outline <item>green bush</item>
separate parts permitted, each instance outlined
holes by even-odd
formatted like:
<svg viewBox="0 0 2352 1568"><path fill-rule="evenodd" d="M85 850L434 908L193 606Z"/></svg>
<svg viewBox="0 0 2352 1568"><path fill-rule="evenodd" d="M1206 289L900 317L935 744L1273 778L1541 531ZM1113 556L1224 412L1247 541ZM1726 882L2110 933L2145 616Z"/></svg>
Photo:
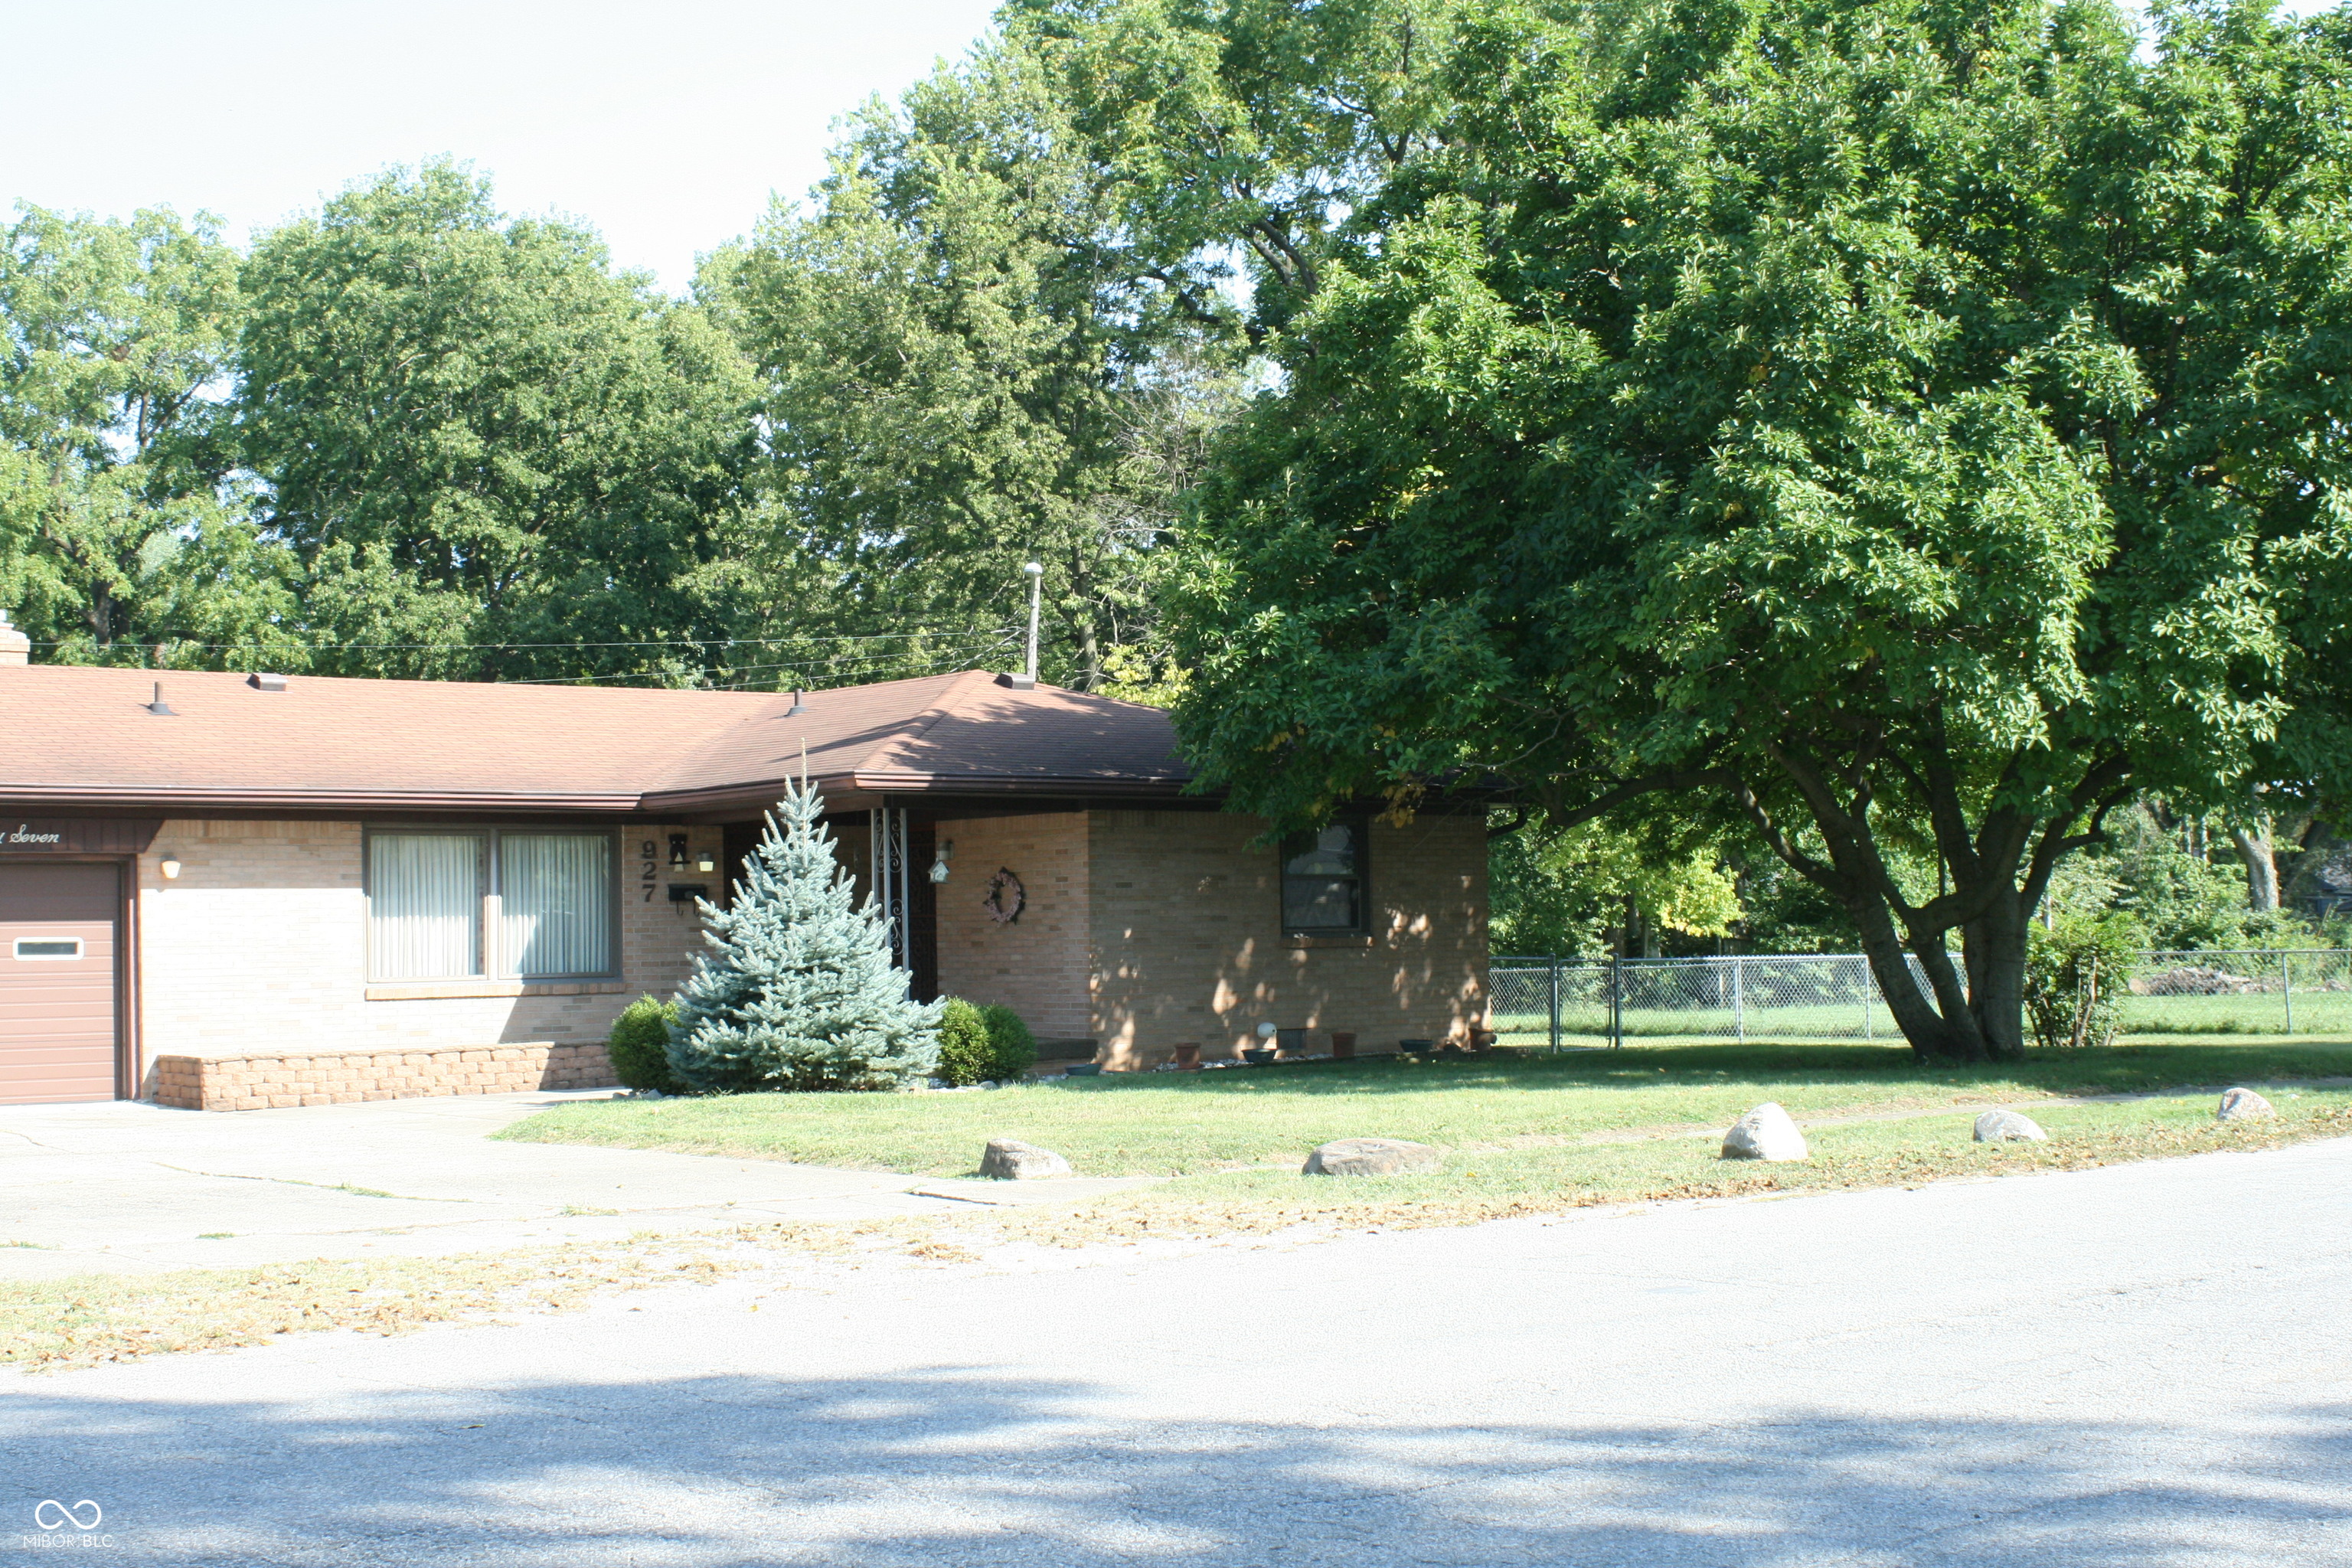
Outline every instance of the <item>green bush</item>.
<svg viewBox="0 0 2352 1568"><path fill-rule="evenodd" d="M940 1026L940 1052L937 1076L950 1086L961 1087L986 1080L1007 1082L1018 1080L1037 1058L1035 1037L1015 1010L999 1004L982 1007L962 999L950 998L944 1002Z"/></svg>
<svg viewBox="0 0 2352 1568"><path fill-rule="evenodd" d="M672 1077L667 1057L669 1028L677 1015L676 1004L646 994L628 1005L614 1021L608 1037L608 1049L616 1078L626 1088L657 1089L665 1093L679 1093L682 1087Z"/></svg>
<svg viewBox="0 0 2352 1568"><path fill-rule="evenodd" d="M939 1026L939 1056L935 1075L950 1086L960 1087L976 1083L992 1077L992 1049L982 1008L958 997L944 1001Z"/></svg>
<svg viewBox="0 0 2352 1568"><path fill-rule="evenodd" d="M2116 1031L2120 996L2126 992L2136 951L2145 941L2141 928L2128 917L2113 915L2062 918L2049 930L2038 923L2032 926L2025 980L2025 1012L2037 1041L2046 1048L2110 1045Z"/></svg>
<svg viewBox="0 0 2352 1568"><path fill-rule="evenodd" d="M992 1077L1001 1082L1020 1079L1038 1058L1034 1035L1018 1013L1004 1005L992 1005L981 1010L992 1052Z"/></svg>

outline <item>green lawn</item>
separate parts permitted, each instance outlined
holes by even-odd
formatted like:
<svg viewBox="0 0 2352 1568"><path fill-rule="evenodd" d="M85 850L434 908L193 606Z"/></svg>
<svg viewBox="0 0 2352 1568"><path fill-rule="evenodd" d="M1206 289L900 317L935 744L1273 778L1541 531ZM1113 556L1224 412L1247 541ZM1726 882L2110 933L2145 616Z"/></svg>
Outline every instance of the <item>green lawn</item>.
<svg viewBox="0 0 2352 1568"><path fill-rule="evenodd" d="M503 1138L759 1157L939 1175L971 1173L988 1138L1019 1137L1063 1152L1080 1175L1197 1175L1257 1166L1295 1167L1314 1144L1346 1136L1395 1136L1456 1150L1452 1180L1480 1165L1517 1184L1558 1185L1568 1167L1589 1173L1633 1157L1577 1142L1586 1133L1725 1124L1761 1100L1776 1100L1800 1116L2029 1100L2038 1097L2352 1076L2352 1041L2134 1042L2103 1050L2043 1055L1993 1069L1923 1070L1899 1045L1630 1047L1621 1051L1422 1061L1384 1058L1193 1074L1105 1075L996 1091L907 1095L767 1094L646 1101L583 1101L551 1110L505 1131ZM1224 1184L1297 1183L1276 1170L1217 1178ZM1711 1149L1692 1143L1682 1154L1718 1170ZM1832 1143L1878 1133L1824 1129Z"/></svg>

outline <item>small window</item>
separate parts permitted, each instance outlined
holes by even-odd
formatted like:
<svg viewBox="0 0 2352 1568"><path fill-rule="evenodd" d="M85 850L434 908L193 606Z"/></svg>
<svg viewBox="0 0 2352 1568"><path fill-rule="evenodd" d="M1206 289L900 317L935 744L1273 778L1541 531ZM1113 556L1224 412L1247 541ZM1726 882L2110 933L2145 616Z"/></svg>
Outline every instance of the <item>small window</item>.
<svg viewBox="0 0 2352 1568"><path fill-rule="evenodd" d="M83 957L83 944L80 939L66 938L18 938L14 942L14 956L19 960L70 960Z"/></svg>
<svg viewBox="0 0 2352 1568"><path fill-rule="evenodd" d="M1296 836L1285 843L1282 887L1284 929L1293 932L1357 933L1366 931L1364 826L1360 822L1339 822L1310 835Z"/></svg>

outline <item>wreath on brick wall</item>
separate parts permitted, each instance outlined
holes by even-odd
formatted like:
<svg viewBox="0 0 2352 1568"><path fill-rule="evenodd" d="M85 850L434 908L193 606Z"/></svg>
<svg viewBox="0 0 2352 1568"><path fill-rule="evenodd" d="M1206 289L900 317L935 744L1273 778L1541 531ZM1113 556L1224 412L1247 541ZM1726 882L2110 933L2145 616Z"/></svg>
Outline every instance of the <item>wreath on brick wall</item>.
<svg viewBox="0 0 2352 1568"><path fill-rule="evenodd" d="M1025 904L1025 889L1017 876L1008 868L1000 868L990 879L982 903L992 920L999 924L1015 922Z"/></svg>

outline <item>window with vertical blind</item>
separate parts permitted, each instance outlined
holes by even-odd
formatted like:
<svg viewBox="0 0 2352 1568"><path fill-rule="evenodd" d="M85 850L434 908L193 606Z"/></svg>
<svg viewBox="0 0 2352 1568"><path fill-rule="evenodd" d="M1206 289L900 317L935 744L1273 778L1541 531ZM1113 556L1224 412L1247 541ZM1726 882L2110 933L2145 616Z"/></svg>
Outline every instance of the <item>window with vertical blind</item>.
<svg viewBox="0 0 2352 1568"><path fill-rule="evenodd" d="M515 829L444 830L421 829L372 830L367 845L371 978L382 981L461 979L486 976L519 979L598 978L616 972L614 842L610 833L561 833Z"/></svg>

